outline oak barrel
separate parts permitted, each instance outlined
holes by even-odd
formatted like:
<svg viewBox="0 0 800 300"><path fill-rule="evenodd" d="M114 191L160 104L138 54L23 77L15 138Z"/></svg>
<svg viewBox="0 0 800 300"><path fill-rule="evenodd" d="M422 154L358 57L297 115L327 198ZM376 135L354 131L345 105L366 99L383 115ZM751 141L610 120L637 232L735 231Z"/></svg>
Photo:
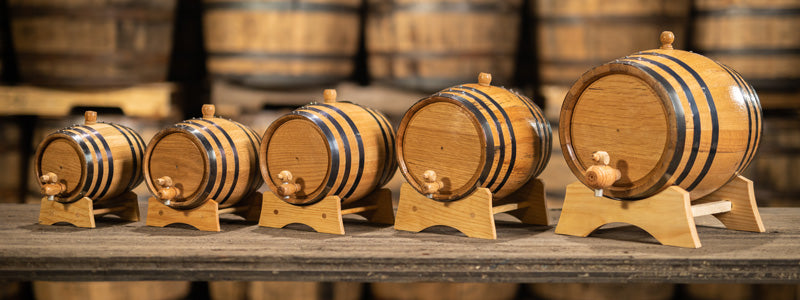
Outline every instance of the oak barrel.
<svg viewBox="0 0 800 300"><path fill-rule="evenodd" d="M481 73L476 84L463 84L443 90L419 101L408 110L401 121L397 134L397 155L401 172L411 186L421 193L440 201L456 200L468 195L478 187L490 188L495 200L502 198L519 188L544 169L549 159L552 140L550 126L537 106L529 99L514 91L491 85L491 74ZM441 180L443 186L435 193L426 192L425 186L431 179L431 174Z"/></svg>
<svg viewBox="0 0 800 300"><path fill-rule="evenodd" d="M210 74L214 77L245 85L266 88L299 87L336 83L352 75L359 38L359 16L361 0L205 0L204 21L204 39L208 54L207 65Z"/></svg>
<svg viewBox="0 0 800 300"><path fill-rule="evenodd" d="M472 0L468 1L446 0L427 1L423 0L369 0L369 13L365 30L369 72L373 80L401 87L431 92L437 91L443 86L450 86L469 81L480 71L485 70L494 74L496 83L510 84L515 70L515 59L517 51L521 0Z"/></svg>
<svg viewBox="0 0 800 300"><path fill-rule="evenodd" d="M166 80L172 37L175 0L42 0L38 1L10 0L11 28L14 48L16 53L21 81L40 85L86 87L123 86L149 82L158 82Z"/></svg>
<svg viewBox="0 0 800 300"><path fill-rule="evenodd" d="M734 70L699 54L672 49L673 33L665 32L661 34L662 49L648 50L618 59L590 70L580 77L567 94L561 110L559 131L562 150L570 169L581 182L593 188L600 188L590 181L597 173L587 172L596 151L606 151L610 159L610 166L621 172L605 191L606 196L623 199L639 199L651 196L674 184L688 191L692 200L705 196L722 186L744 170L751 161L760 141L762 124L761 109L757 95L751 86Z"/></svg>
<svg viewBox="0 0 800 300"><path fill-rule="evenodd" d="M797 30L800 26L800 0L741 0L737 1L719 0L696 0L694 5L696 10L694 43L694 48L699 52L713 59L732 67L742 74L745 79L760 91L800 91L800 35Z"/></svg>
<svg viewBox="0 0 800 300"><path fill-rule="evenodd" d="M184 281L140 281L118 282L67 282L45 281L34 281L32 285L35 299L42 300L130 300L137 299L160 300L175 300L188 299L190 292L190 282Z"/></svg>
<svg viewBox="0 0 800 300"><path fill-rule="evenodd" d="M233 206L249 196L263 184L258 176L257 152L258 148L258 135L251 129L235 121L214 117L215 109L214 105L204 105L202 109L203 117L180 122L158 132L148 144L144 157L144 165L145 181L150 192L166 205L176 209L189 209L199 206L208 199L216 201L220 208Z"/></svg>
<svg viewBox="0 0 800 300"><path fill-rule="evenodd" d="M536 297L536 299L551 300L611 300L626 299L649 300L666 300L673 299L675 292L675 285L666 283L538 283L529 285L529 289Z"/></svg>
<svg viewBox="0 0 800 300"><path fill-rule="evenodd" d="M208 281L210 300L271 300L275 299L286 300L360 300L364 283L352 282L291 282L253 281L249 282L239 281Z"/></svg>
<svg viewBox="0 0 800 300"><path fill-rule="evenodd" d="M690 0L620 0L614 1L592 0L535 0L531 6L537 20L536 35L536 44L541 83L545 85L571 85L585 70L621 56L649 47L652 42L652 38L664 30L671 30L677 33L679 37L683 37L689 18ZM682 40L678 39L678 45L683 45Z"/></svg>
<svg viewBox="0 0 800 300"><path fill-rule="evenodd" d="M139 134L126 126L110 123L97 122L97 112L86 111L84 125L75 125L60 130L47 136L39 145L34 157L34 170L43 192L47 196L52 196L53 200L66 203L76 201L84 197L92 199L95 204L102 201L113 198L136 187L144 179L141 169L145 143Z"/></svg>
<svg viewBox="0 0 800 300"><path fill-rule="evenodd" d="M264 134L259 152L261 173L269 188L288 203L301 205L315 203L328 196L339 196L344 204L360 199L388 182L394 175L397 165L393 154L395 138L392 126L384 115L373 109L348 102L336 101L336 90L325 90L323 103L314 103L302 107L274 121Z"/></svg>

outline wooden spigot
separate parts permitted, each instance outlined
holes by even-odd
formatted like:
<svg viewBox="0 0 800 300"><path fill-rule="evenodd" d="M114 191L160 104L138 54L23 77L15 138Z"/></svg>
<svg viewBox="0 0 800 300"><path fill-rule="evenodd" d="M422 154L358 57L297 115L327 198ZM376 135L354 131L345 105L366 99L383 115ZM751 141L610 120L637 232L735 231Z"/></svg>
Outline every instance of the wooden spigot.
<svg viewBox="0 0 800 300"><path fill-rule="evenodd" d="M204 104L202 107L202 113L203 119L207 119L214 118L215 112L215 105L211 104Z"/></svg>
<svg viewBox="0 0 800 300"><path fill-rule="evenodd" d="M610 187L615 182L621 178L621 171L607 165L610 163L610 158L608 153L604 151L597 151L592 154L592 158L597 164L591 166L586 170L585 177L587 181L587 185L594 190L596 197L602 197L603 193L603 189Z"/></svg>
<svg viewBox="0 0 800 300"><path fill-rule="evenodd" d="M437 179L437 174L432 170L428 170L423 173L423 177L425 182L422 186L423 193L427 195L432 195L437 193L443 186L443 182Z"/></svg>
<svg viewBox="0 0 800 300"><path fill-rule="evenodd" d="M301 189L299 184L295 183L293 176L291 172L287 170L283 170L276 176L282 183L277 189L277 193L281 196L287 198L292 196L296 193Z"/></svg>
<svg viewBox="0 0 800 300"><path fill-rule="evenodd" d="M157 197L162 200L166 200L164 202L165 205L170 205L171 200L175 199L175 198L179 197L181 192L179 188L175 187L172 179L168 176L164 176L159 178L155 181L156 185L161 188L157 191Z"/></svg>
<svg viewBox="0 0 800 300"><path fill-rule="evenodd" d="M52 172L47 173L40 176L40 181L42 182L41 193L47 196L48 200L54 200L55 196L62 193L66 191L66 185L58 182L58 176Z"/></svg>
<svg viewBox="0 0 800 300"><path fill-rule="evenodd" d="M665 50L673 50L673 48L672 44L674 41L675 37L672 31L663 31L660 36L660 41L662 45L661 45L660 49Z"/></svg>
<svg viewBox="0 0 800 300"><path fill-rule="evenodd" d="M492 79L492 75L489 73L480 72L478 78L478 84L482 86L490 86Z"/></svg>
<svg viewBox="0 0 800 300"><path fill-rule="evenodd" d="M92 125L96 124L97 118L97 112L93 111L86 111L84 116L85 118L85 125Z"/></svg>
<svg viewBox="0 0 800 300"><path fill-rule="evenodd" d="M325 89L323 93L323 99L324 103L334 103L336 102L337 94L336 90L334 89Z"/></svg>

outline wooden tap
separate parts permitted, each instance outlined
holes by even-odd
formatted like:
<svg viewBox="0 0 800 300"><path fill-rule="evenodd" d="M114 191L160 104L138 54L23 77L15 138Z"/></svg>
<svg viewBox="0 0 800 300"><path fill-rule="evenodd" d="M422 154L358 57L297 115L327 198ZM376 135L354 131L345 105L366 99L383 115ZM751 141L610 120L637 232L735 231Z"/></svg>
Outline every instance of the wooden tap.
<svg viewBox="0 0 800 300"><path fill-rule="evenodd" d="M54 172L49 172L40 176L40 181L42 182L41 193L47 196L48 200L54 200L54 197L66 191L66 185L62 183L58 182L58 177Z"/></svg>
<svg viewBox="0 0 800 300"><path fill-rule="evenodd" d="M672 44L674 41L675 37L672 31L663 31L660 36L660 41L662 45L661 45L660 49L665 50L673 50L673 48Z"/></svg>
<svg viewBox="0 0 800 300"><path fill-rule="evenodd" d="M158 199L165 200L165 204L169 205L170 201L180 196L181 192L179 188L175 187L172 179L168 176L164 176L156 179L156 185L160 187L157 193Z"/></svg>
<svg viewBox="0 0 800 300"><path fill-rule="evenodd" d="M290 197L297 193L301 188L295 181L291 172L287 170L283 170L276 176L283 183L278 187L277 192L280 196L285 197ZM335 90L334 93L335 96Z"/></svg>
<svg viewBox="0 0 800 300"><path fill-rule="evenodd" d="M325 89L323 93L323 99L324 103L334 103L336 102L337 94L336 90L334 89Z"/></svg>
<svg viewBox="0 0 800 300"><path fill-rule="evenodd" d="M428 170L423 173L423 177L425 181L422 187L423 192L430 195L435 194L443 187L443 182L437 179L437 174L432 170Z"/></svg>
<svg viewBox="0 0 800 300"><path fill-rule="evenodd" d="M595 190L595 196L600 197L603 195L603 189L610 187L615 182L621 178L621 173L618 169L608 166L610 162L610 157L608 153L604 151L597 151L592 154L592 159L597 163L594 165L589 167L586 171L585 175L587 182L587 186Z"/></svg>

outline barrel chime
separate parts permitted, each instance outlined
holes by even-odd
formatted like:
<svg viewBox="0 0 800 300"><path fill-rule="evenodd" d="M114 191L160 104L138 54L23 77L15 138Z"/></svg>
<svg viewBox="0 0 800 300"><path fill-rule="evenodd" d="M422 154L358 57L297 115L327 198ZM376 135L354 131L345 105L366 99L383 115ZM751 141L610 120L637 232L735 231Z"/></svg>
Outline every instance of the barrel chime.
<svg viewBox="0 0 800 300"><path fill-rule="evenodd" d="M260 194L256 190L263 184L258 176L257 154L258 144L258 136L253 130L235 121L214 117L215 109L214 105L204 105L202 109L203 117L198 119L185 120L161 131L154 136L148 146L144 156L144 173L147 186L154 196L149 198L146 224L150 226L163 227L170 224L179 223L187 224L204 231L220 231L219 214L233 213L253 222L257 221L260 208Z"/></svg>
<svg viewBox="0 0 800 300"><path fill-rule="evenodd" d="M693 217L712 214L729 229L765 232L755 201L752 182L740 175L753 158L759 143L762 125L759 99L752 87L735 71L702 55L673 49L674 34L665 31L661 36L661 48L637 53L597 67L582 75L569 91L561 110L559 131L561 144L568 165L579 181L567 186L565 200L556 233L585 237L602 225L614 222L628 223L646 230L662 244L693 248L701 247Z"/></svg>
<svg viewBox="0 0 800 300"><path fill-rule="evenodd" d="M95 228L95 216L115 215L126 221L139 221L139 209L136 194L130 191L142 181L141 165L145 144L139 134L127 127L117 124L97 122L97 113L89 110L85 114L85 124L68 127L47 136L39 146L34 159L35 171L41 187L42 197L39 219L39 224L50 225L61 222L66 222L78 227Z"/></svg>
<svg viewBox="0 0 800 300"><path fill-rule="evenodd" d="M550 225L542 182L535 177L545 168L550 156L551 130L540 109L525 97L513 91L491 85L491 74L480 73L477 84L464 84L443 90L414 104L405 114L398 129L396 150L401 172L408 182L402 185L395 229L418 232L432 226L443 225L455 228L470 237L497 239L494 214L507 212L528 224Z"/></svg>
<svg viewBox="0 0 800 300"><path fill-rule="evenodd" d="M283 116L271 124L263 136L259 152L259 158L262 175L272 193L264 193L259 226L281 228L292 223L301 223L309 226L318 232L344 234L342 215L358 214L375 223L394 224L394 218L390 189L380 188L394 176L397 165L393 154L394 144L394 132L386 117L373 109L348 102L336 102L336 90L328 89L323 92L324 103L312 103Z"/></svg>

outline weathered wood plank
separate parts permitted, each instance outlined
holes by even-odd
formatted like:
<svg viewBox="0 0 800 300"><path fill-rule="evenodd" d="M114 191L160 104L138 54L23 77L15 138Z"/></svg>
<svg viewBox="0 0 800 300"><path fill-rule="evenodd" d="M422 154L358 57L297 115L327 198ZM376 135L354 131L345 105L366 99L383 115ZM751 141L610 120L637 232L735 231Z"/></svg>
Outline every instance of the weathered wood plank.
<svg viewBox="0 0 800 300"><path fill-rule="evenodd" d="M433 228L420 233L394 231L393 227L354 220L345 220L346 236L313 233L307 227L290 225L288 230L261 227L234 217L221 222L222 232L204 232L180 225L161 228L144 226L144 221L129 223L107 219L98 219L96 229L81 229L69 225L46 226L37 224L38 206L27 204L0 204L0 279L30 280L212 280L353 281L454 281L477 282L646 282L653 281L683 283L718 282L800 283L800 208L763 208L761 212L767 233L756 233L725 230L710 216L697 218L699 234L704 244L701 249L686 249L660 245L642 230L627 226L599 230L587 238L555 235L552 227L498 221L498 240L470 239L449 228Z"/></svg>

